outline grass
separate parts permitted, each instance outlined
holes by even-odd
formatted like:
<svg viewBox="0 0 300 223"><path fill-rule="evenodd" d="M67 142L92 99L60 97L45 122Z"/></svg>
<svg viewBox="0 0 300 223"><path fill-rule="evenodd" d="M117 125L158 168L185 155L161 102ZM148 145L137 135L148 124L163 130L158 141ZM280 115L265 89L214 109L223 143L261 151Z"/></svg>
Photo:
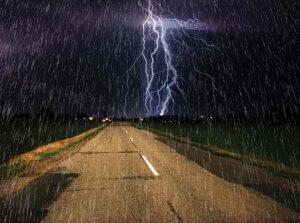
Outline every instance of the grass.
<svg viewBox="0 0 300 223"><path fill-rule="evenodd" d="M89 130L98 126L98 123L95 121L82 121L84 120L70 121L54 122L34 120L0 120L0 164L5 162L13 158L18 155L32 150L43 145L49 144L49 143L67 138L74 136Z"/></svg>
<svg viewBox="0 0 300 223"><path fill-rule="evenodd" d="M169 123L154 122L150 123L132 123L137 127L149 129L158 133L170 136L176 139L204 149L208 150L214 154L237 159L263 167L274 172L278 175L286 176L287 174L299 177L300 159L300 133L297 127L288 125L274 126L266 126L264 127L252 124L232 123L227 124L223 123L214 123L198 124L186 123L179 124Z"/></svg>
<svg viewBox="0 0 300 223"><path fill-rule="evenodd" d="M62 151L64 150L54 150L56 151L47 152L39 154L40 160L40 161L44 161L58 154Z"/></svg>
<svg viewBox="0 0 300 223"><path fill-rule="evenodd" d="M87 133L73 141L70 142L66 145L62 147L50 151L42 152L37 155L39 159L38 161L41 162L45 161L55 156L68 149L72 148L77 145L81 142L95 135L101 131L106 127L106 125L102 125L94 130ZM7 162L1 165L0 166L0 178L13 177L21 173L27 169L27 167L34 165L35 164L31 162L33 161L20 161L12 160L12 162Z"/></svg>
<svg viewBox="0 0 300 223"><path fill-rule="evenodd" d="M58 155L59 153L64 151L68 149L73 147L83 140L84 139L68 143L66 146L62 147L52 151L43 152L38 154L39 158L40 158L39 161L43 161L47 160L52 157Z"/></svg>
<svg viewBox="0 0 300 223"><path fill-rule="evenodd" d="M24 163L18 163L14 164L4 164L0 166L0 176L1 178L6 177L11 177L16 175L24 171L28 166L28 164Z"/></svg>
<svg viewBox="0 0 300 223"><path fill-rule="evenodd" d="M105 128L107 126L102 126L100 127L99 127L94 131L87 134L86 134L80 138L75 141L69 143L65 146L52 151L49 151L38 154L40 161L44 161L47 160L52 157L57 155L62 152L77 145L79 143L86 139L87 139L97 134Z"/></svg>

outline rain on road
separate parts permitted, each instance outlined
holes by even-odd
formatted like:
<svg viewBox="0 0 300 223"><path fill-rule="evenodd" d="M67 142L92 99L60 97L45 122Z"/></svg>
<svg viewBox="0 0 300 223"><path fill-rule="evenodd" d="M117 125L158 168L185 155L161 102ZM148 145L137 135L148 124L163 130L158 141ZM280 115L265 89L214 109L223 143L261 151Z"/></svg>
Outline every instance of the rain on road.
<svg viewBox="0 0 300 223"><path fill-rule="evenodd" d="M155 138L155 135L147 131L134 128L124 123L114 123L83 146L77 153L60 163L56 169L65 174L79 174L79 177L74 180L51 205L47 214L42 222L289 222L297 216L295 212L268 198L254 191L245 188L240 185L230 183L214 175L195 163L189 160Z"/></svg>

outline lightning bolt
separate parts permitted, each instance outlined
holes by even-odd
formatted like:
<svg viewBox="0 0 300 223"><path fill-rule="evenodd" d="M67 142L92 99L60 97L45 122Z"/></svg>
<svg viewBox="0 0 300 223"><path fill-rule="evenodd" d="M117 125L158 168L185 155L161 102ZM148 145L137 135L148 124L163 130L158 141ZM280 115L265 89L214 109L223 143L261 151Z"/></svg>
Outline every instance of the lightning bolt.
<svg viewBox="0 0 300 223"><path fill-rule="evenodd" d="M190 48L184 40L185 38L196 40L195 37L189 36L188 30L206 30L207 28L206 24L196 19L189 19L186 21L179 20L175 18L164 18L155 14L152 0L147 0L147 4L146 8L140 1L138 4L146 13L146 18L142 26L143 30L142 35L142 49L140 54L136 59L133 64L126 72L127 73L132 70L136 63L141 59L144 61L144 72L146 79L145 97L144 104L147 116L154 115L163 115L170 113L169 108L171 101L174 107L174 100L173 95L175 90L180 92L185 100L186 99L183 91L180 87L178 80L179 76L177 69L176 59L179 55L175 56L170 47L170 40L174 40L181 48L180 55L183 54L184 50L189 50ZM195 65L194 59L192 62L195 72L210 78L214 89L216 90L214 83L214 79L211 75L201 72ZM200 39L200 42L204 47L215 48L214 45L206 43L204 40ZM180 35L176 35L173 29L180 33Z"/></svg>

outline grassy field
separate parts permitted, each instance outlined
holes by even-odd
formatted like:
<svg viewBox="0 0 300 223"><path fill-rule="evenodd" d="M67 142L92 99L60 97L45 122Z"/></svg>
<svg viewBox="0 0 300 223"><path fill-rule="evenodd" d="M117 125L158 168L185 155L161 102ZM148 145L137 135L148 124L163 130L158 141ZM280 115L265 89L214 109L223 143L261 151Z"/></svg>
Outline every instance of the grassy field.
<svg viewBox="0 0 300 223"><path fill-rule="evenodd" d="M6 179L4 178L14 177L17 175L22 173L27 170L31 168L31 174L34 174L34 171L40 171L44 168L42 162L50 160L47 164L47 169L52 163L52 165L69 154L72 153L72 149L76 149L77 146L96 135L100 132L107 127L107 124L103 124L77 135L76 136L50 143L39 148L31 151L22 155L15 157L15 159L10 159L9 162L6 162L0 165L0 179Z"/></svg>
<svg viewBox="0 0 300 223"><path fill-rule="evenodd" d="M171 135L178 137L186 137L189 141L198 143L205 146L206 145L218 147L228 151L257 159L270 161L281 164L294 168L300 168L300 130L294 126L270 126L260 127L256 125L246 124L240 124L210 123L202 124L198 123L194 124L190 123L177 124L171 123L151 122L153 123L135 123L134 125L144 128L148 128Z"/></svg>
<svg viewBox="0 0 300 223"><path fill-rule="evenodd" d="M93 128L97 127L98 123L95 121L72 121L54 122L33 120L10 120L0 122L0 164L16 156L25 152L30 151L40 146L59 140L74 136Z"/></svg>

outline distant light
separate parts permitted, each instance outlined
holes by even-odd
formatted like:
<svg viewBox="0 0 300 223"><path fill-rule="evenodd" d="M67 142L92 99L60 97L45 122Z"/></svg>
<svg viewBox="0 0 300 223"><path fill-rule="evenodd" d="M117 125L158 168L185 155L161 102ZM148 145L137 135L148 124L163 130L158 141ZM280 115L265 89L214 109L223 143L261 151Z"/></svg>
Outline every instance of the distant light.
<svg viewBox="0 0 300 223"><path fill-rule="evenodd" d="M140 118L140 120L142 123L144 119L142 118Z"/></svg>
<svg viewBox="0 0 300 223"><path fill-rule="evenodd" d="M210 115L210 119L213 119L212 115L211 117Z"/></svg>
<svg viewBox="0 0 300 223"><path fill-rule="evenodd" d="M108 118L104 118L101 120L103 123L107 122L111 122L112 120Z"/></svg>
<svg viewBox="0 0 300 223"><path fill-rule="evenodd" d="M93 117L89 117L89 119L91 122L94 118Z"/></svg>
<svg viewBox="0 0 300 223"><path fill-rule="evenodd" d="M170 121L170 123L173 123L173 121Z"/></svg>
<svg viewBox="0 0 300 223"><path fill-rule="evenodd" d="M204 118L204 116L202 115L199 117Z"/></svg>

